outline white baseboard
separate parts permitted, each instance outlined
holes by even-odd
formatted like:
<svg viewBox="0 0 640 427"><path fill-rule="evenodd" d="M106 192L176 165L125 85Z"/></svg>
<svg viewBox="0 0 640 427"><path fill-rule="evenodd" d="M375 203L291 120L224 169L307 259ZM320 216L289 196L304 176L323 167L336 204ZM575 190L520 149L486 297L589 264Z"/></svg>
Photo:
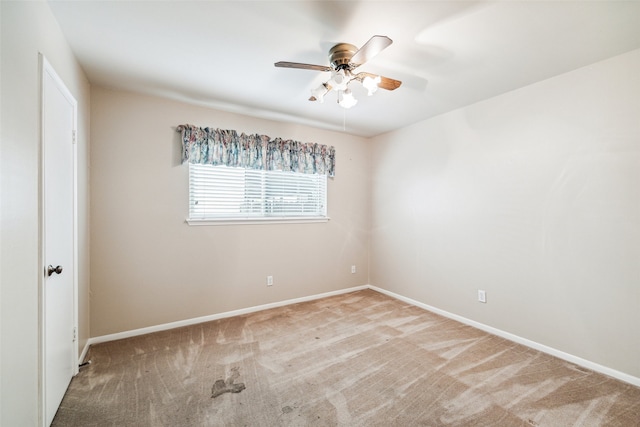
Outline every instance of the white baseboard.
<svg viewBox="0 0 640 427"><path fill-rule="evenodd" d="M373 286L369 285L368 288L412 305L457 321L484 331L548 354L569 362L606 375L636 386L640 388L640 378L627 374L556 349L521 337L510 333L466 318L437 308L386 290Z"/></svg>
<svg viewBox="0 0 640 427"><path fill-rule="evenodd" d="M328 297L357 291L370 288L367 284L361 286L353 287L329 292L272 303L241 309L205 316L148 327L127 331L112 334L89 338L82 355L86 355L87 350L90 345L112 341L171 329L180 327L187 326L240 315L256 312L269 309Z"/></svg>
<svg viewBox="0 0 640 427"><path fill-rule="evenodd" d="M90 341L91 339L89 338L85 343L85 344L78 360L78 366L79 366L84 363L84 361L88 352L89 348L91 344Z"/></svg>

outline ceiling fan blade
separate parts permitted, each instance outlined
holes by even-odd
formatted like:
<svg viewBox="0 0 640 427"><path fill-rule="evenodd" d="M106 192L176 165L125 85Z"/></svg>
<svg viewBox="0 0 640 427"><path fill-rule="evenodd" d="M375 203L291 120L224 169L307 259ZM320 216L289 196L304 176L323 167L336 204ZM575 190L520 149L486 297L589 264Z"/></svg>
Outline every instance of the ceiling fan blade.
<svg viewBox="0 0 640 427"><path fill-rule="evenodd" d="M392 44L392 40L386 36L374 35L352 56L350 63L354 68L359 66L370 60L387 47Z"/></svg>
<svg viewBox="0 0 640 427"><path fill-rule="evenodd" d="M401 86L402 82L401 81L382 76L379 77L381 77L381 81L378 85L380 88L388 90L394 90Z"/></svg>
<svg viewBox="0 0 640 427"><path fill-rule="evenodd" d="M273 64L277 67L288 68L292 68L312 70L319 71L331 71L332 69L331 67L327 66L316 65L310 64L300 63L281 61Z"/></svg>
<svg viewBox="0 0 640 427"><path fill-rule="evenodd" d="M361 82L365 77L369 77L373 79L380 77L381 81L378 83L378 87L386 90L394 90L401 86L402 82L401 81L382 76L379 76L375 74L365 72L361 72L356 75L356 78Z"/></svg>

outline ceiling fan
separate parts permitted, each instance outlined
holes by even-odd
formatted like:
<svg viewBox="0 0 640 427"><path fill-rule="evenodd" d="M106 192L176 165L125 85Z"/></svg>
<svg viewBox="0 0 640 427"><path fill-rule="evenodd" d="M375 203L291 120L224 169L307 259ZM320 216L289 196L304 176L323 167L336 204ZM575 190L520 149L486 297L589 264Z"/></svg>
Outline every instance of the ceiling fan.
<svg viewBox="0 0 640 427"><path fill-rule="evenodd" d="M357 102L348 86L353 81L359 81L368 91L368 95L372 95L379 87L388 90L394 90L401 86L401 81L365 72L354 72L357 68L374 57L387 47L392 44L392 40L386 36L374 35L359 49L354 45L346 43L338 43L329 50L329 66L282 61L274 63L275 67L303 69L326 72L331 72L331 77L328 81L323 83L317 88L312 90L312 94L309 100L323 102L326 94L332 90L338 92L338 104L347 109L354 106Z"/></svg>

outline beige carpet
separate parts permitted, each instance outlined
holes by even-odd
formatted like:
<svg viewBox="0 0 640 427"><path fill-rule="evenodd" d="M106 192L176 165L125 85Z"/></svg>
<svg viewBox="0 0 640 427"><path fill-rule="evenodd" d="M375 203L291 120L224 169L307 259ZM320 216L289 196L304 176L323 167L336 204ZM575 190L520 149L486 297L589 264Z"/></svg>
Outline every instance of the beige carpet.
<svg viewBox="0 0 640 427"><path fill-rule="evenodd" d="M640 389L415 307L370 290L368 290L93 346L89 355L91 362L74 378L52 425L56 426L484 426L640 426Z"/></svg>

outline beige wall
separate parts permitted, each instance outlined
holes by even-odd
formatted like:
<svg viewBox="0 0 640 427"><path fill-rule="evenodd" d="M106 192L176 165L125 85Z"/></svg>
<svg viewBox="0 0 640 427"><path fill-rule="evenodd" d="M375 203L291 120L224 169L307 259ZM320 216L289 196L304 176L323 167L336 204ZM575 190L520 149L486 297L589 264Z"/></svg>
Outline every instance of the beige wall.
<svg viewBox="0 0 640 427"><path fill-rule="evenodd" d="M257 119L162 99L93 87L91 98L92 119L91 136L92 201L91 274L91 333L94 337L332 291L368 283L368 256L370 151L368 141L363 138L296 125ZM190 226L186 224L188 196L188 166L180 164L180 135L174 128L185 123L334 145L337 158L336 177L328 181L328 211L331 219L328 223L224 226ZM266 275L274 276L274 286L266 287ZM358 273L352 275L349 267L355 263Z"/></svg>
<svg viewBox="0 0 640 427"><path fill-rule="evenodd" d="M0 287L1 303L0 426L30 426L38 424L38 374L39 278L42 272L39 257L39 228L40 106L38 53L42 52L63 80L78 102L79 264L79 348L83 347L89 337L88 298L89 261L88 254L88 180L89 84L65 40L46 2L15 2L2 0L0 4L1 26L1 123L0 178L1 194L0 225Z"/></svg>
<svg viewBox="0 0 640 427"><path fill-rule="evenodd" d="M634 51L420 123L373 139L372 186L371 284L464 317L640 378L640 145L640 51ZM487 290L487 304L477 302L477 289Z"/></svg>

